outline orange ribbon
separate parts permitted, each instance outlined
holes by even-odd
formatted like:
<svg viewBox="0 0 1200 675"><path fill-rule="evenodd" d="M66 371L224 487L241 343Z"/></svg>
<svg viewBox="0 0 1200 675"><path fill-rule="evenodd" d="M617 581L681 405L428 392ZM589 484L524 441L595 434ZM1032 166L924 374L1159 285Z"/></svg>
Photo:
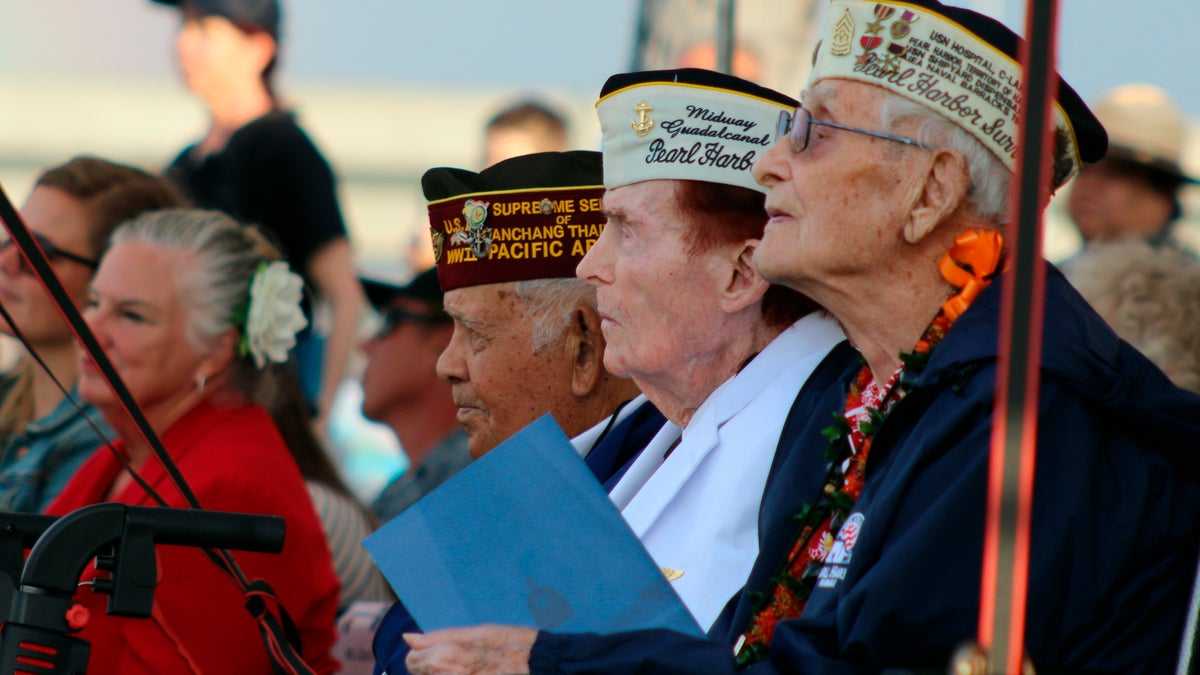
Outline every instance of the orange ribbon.
<svg viewBox="0 0 1200 675"><path fill-rule="evenodd" d="M953 245L940 262L940 269L944 278L959 292L944 303L943 312L952 321L958 318L984 289L989 286L1000 264L1004 250L1003 239L1000 232L992 230L971 230L957 237Z"/></svg>

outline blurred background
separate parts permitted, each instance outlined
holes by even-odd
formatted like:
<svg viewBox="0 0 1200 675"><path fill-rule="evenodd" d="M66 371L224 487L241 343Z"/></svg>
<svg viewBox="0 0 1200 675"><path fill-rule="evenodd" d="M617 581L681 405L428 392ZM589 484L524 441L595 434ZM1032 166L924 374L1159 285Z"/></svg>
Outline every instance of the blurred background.
<svg viewBox="0 0 1200 675"><path fill-rule="evenodd" d="M278 89L333 166L360 266L403 279L413 274L413 253L424 253L425 211L418 180L425 169L440 165L481 168L484 123L502 106L532 97L566 116L570 146L597 149L599 133L592 106L607 76L630 69L713 64L717 0L438 0L283 0L285 16ZM207 128L202 105L188 93L177 72L173 46L179 13L146 0L0 0L0 185L19 206L40 169L84 152L158 171ZM1118 84L1144 80L1168 90L1191 120L1183 163L1192 175L1200 175L1200 82L1191 74L1200 54L1195 28L1200 25L1200 1L1165 0L1139 5L1119 0L1063 0L1060 18L1060 70L1087 101ZM806 77L813 32L826 4L819 0L740 0L737 4L735 70L794 96ZM404 464L390 434L357 421L357 391L348 383L329 432L350 454L344 458L350 481L366 498ZM1072 253L1080 242L1055 201L1047 229L1047 254L1056 261ZM995 16L1022 32L1024 3L1012 0L951 1ZM1200 247L1200 200L1194 187L1184 198L1186 220L1181 237Z"/></svg>

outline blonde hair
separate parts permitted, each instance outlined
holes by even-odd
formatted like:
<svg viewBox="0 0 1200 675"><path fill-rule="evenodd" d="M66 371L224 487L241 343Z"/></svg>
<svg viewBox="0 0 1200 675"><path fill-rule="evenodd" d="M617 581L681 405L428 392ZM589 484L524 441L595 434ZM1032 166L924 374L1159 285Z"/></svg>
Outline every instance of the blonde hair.
<svg viewBox="0 0 1200 675"><path fill-rule="evenodd" d="M5 375L8 385L0 397L0 435L6 438L19 434L27 423L32 420L34 411L33 402L33 393L34 365L30 359L22 357Z"/></svg>

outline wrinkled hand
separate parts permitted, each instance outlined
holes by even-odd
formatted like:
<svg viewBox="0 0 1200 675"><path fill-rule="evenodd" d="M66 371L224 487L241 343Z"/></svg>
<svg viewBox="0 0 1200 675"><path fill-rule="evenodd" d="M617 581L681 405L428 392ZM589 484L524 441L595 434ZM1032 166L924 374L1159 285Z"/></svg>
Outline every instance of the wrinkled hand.
<svg viewBox="0 0 1200 675"><path fill-rule="evenodd" d="M412 675L508 675L528 673L531 650L537 636L537 629L515 626L486 625L477 627L447 629L424 634L406 634L404 637L411 649L405 663Z"/></svg>

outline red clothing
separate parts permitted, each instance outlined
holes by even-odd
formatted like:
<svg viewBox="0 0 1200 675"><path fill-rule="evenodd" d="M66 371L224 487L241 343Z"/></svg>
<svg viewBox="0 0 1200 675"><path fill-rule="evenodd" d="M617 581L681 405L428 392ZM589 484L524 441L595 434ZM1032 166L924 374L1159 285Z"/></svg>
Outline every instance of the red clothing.
<svg viewBox="0 0 1200 675"><path fill-rule="evenodd" d="M303 657L317 673L332 673L338 666L331 654L339 589L326 540L299 470L267 413L260 407L243 404L219 408L204 401L170 427L161 439L204 509L278 515L286 520L285 546L281 554L231 552L249 580L261 578L272 586L296 625L303 641ZM196 548L157 545L159 580L151 618L123 618L105 614L107 596L93 593L90 586L81 586L75 598L91 610L91 622L77 635L91 643L90 673L271 673L271 667L255 621L244 608L244 600L234 583ZM155 505L136 482L130 482L113 501L104 498L122 467L109 450L102 448L89 458L58 498L46 510L57 516L100 501ZM172 507L186 505L156 458L148 459L139 473ZM97 572L89 566L81 579L92 579Z"/></svg>

